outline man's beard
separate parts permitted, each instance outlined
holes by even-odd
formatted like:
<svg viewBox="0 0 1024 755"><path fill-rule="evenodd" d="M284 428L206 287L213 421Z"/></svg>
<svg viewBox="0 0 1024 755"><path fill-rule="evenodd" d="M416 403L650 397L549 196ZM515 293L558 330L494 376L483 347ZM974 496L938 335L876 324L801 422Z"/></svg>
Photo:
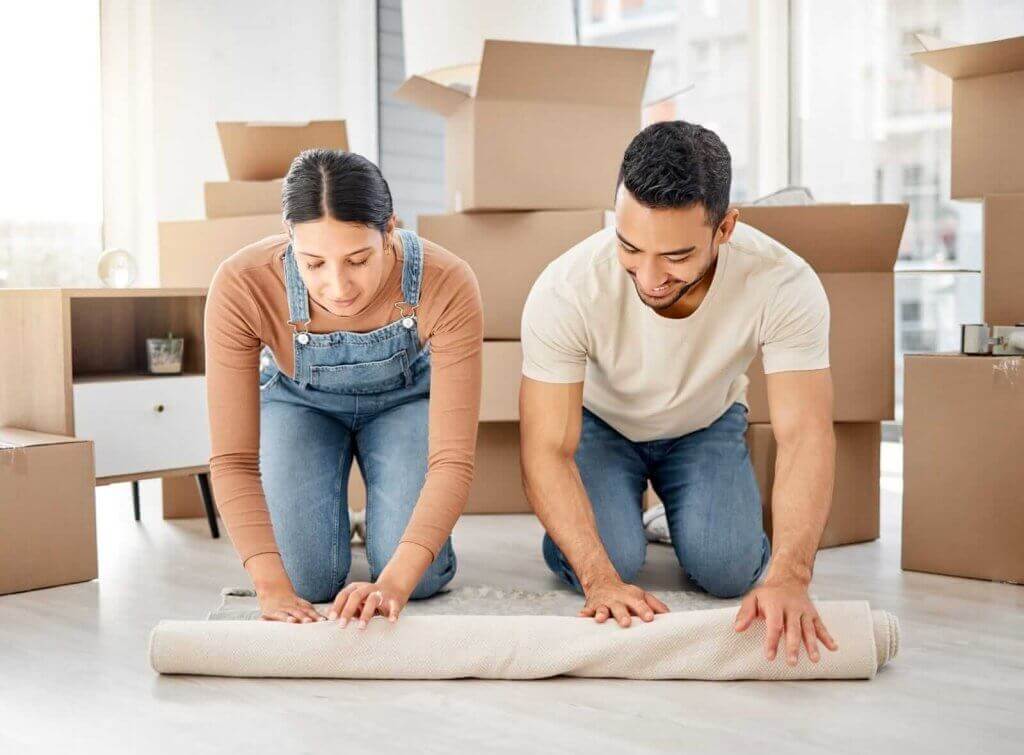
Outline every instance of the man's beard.
<svg viewBox="0 0 1024 755"><path fill-rule="evenodd" d="M684 296L703 280L709 271L714 265L717 260L717 258L707 265L699 276L689 283L681 287L670 300L666 300L663 304L659 299L658 303L653 303L648 300L640 290L635 277L634 276L633 280L638 296L645 305L657 311L663 311L671 308Z"/></svg>

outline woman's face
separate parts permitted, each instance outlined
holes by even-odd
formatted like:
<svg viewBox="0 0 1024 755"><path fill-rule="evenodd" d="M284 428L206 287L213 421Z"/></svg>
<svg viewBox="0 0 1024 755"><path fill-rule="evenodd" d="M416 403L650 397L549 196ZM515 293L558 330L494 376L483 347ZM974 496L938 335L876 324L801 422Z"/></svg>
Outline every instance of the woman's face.
<svg viewBox="0 0 1024 755"><path fill-rule="evenodd" d="M338 316L352 316L358 314L368 305L384 282L393 267L395 256L392 246L394 219L390 221L386 233L360 223L339 221L326 217L320 220L298 223L292 226L292 246L299 271L311 297L326 310Z"/></svg>

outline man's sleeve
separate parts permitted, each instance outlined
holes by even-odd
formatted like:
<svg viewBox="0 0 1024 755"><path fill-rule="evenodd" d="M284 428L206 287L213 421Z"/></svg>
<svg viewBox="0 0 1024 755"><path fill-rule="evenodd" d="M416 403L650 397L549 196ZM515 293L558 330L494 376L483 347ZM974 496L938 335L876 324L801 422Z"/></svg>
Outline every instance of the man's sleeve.
<svg viewBox="0 0 1024 755"><path fill-rule="evenodd" d="M582 315L577 306L556 289L543 274L533 286L525 304L521 324L521 338L523 353L522 375L534 380L551 383L575 383L584 381L587 356L586 333Z"/></svg>
<svg viewBox="0 0 1024 755"><path fill-rule="evenodd" d="M778 286L765 312L761 337L762 357L764 373L823 369L829 367L829 336L830 312L828 299L818 276L808 265L795 268Z"/></svg>

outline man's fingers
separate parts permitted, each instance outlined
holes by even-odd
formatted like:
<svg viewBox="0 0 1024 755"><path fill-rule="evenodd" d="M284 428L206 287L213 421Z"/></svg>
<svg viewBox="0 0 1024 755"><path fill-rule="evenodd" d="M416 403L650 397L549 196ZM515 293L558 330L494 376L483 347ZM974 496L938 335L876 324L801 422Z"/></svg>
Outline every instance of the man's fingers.
<svg viewBox="0 0 1024 755"><path fill-rule="evenodd" d="M813 662L817 663L820 657L815 632L813 617L805 614L801 619L801 624L803 640L809 657Z"/></svg>
<svg viewBox="0 0 1024 755"><path fill-rule="evenodd" d="M817 635L830 651L834 651L838 650L838 645L829 633L820 617L816 616L814 619L814 624Z"/></svg>
<svg viewBox="0 0 1024 755"><path fill-rule="evenodd" d="M593 617L595 614L597 609L596 606L585 605L583 609L578 613L582 617Z"/></svg>
<svg viewBox="0 0 1024 755"><path fill-rule="evenodd" d="M609 607L604 605L600 605L596 607L595 616L595 620L599 623L603 623L609 618L610 612Z"/></svg>
<svg viewBox="0 0 1024 755"><path fill-rule="evenodd" d="M802 612L797 610L793 610L786 615L786 629L785 627L787 662L790 665L796 665L798 660L801 641L801 620Z"/></svg>
<svg viewBox="0 0 1024 755"><path fill-rule="evenodd" d="M625 628L630 626L631 620L629 611L625 604L618 602L614 602L611 607L612 613L620 625Z"/></svg>
<svg viewBox="0 0 1024 755"><path fill-rule="evenodd" d="M778 643L782 633L783 627L783 621L781 611L774 607L764 609L767 630L764 649L766 659L770 661L775 659L777 653Z"/></svg>
<svg viewBox="0 0 1024 755"><path fill-rule="evenodd" d="M743 600L735 619L734 627L736 631L745 631L753 621L757 614L757 599L756 594L750 592Z"/></svg>
<svg viewBox="0 0 1024 755"><path fill-rule="evenodd" d="M666 613L670 612L669 607L657 597L650 593L644 593L644 601L652 608L655 613Z"/></svg>
<svg viewBox="0 0 1024 755"><path fill-rule="evenodd" d="M628 608L645 622L653 621L654 617L653 611L646 601L641 598L630 601Z"/></svg>

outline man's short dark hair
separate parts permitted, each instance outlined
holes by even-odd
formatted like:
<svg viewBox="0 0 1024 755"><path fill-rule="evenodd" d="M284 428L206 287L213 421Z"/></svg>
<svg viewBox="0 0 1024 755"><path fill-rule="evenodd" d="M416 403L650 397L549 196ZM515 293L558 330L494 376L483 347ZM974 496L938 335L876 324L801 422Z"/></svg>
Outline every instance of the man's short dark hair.
<svg viewBox="0 0 1024 755"><path fill-rule="evenodd" d="M699 203L704 206L707 223L715 229L728 211L731 180L731 156L726 146L714 132L701 126L680 120L652 124L637 134L626 149L620 169L616 190L621 183L639 203L650 208L686 208Z"/></svg>

